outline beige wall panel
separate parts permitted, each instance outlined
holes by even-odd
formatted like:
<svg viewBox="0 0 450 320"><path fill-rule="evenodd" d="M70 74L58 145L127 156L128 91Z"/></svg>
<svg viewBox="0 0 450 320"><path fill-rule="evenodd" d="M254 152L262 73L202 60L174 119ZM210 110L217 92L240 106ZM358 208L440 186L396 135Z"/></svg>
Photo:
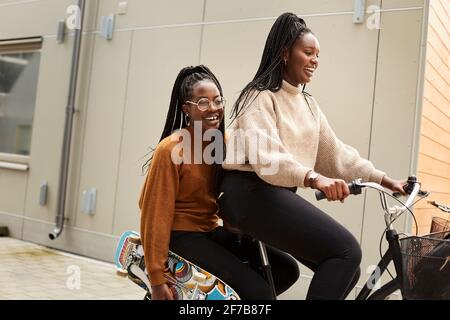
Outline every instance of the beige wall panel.
<svg viewBox="0 0 450 320"><path fill-rule="evenodd" d="M383 0L383 9L393 9L406 8L423 7L424 3L424 0Z"/></svg>
<svg viewBox="0 0 450 320"><path fill-rule="evenodd" d="M150 147L155 147L159 140L165 121L168 109L172 87L179 70L185 66L198 64L201 27L188 27L141 31L136 31L133 38L133 42L128 89L120 158L120 164L113 234L118 235L125 230L130 229L139 230L140 216L138 205L138 201L142 185L145 177L141 174L141 167L149 157L145 155L150 151ZM179 50L175 48L173 42L166 39L177 39L176 46Z"/></svg>
<svg viewBox="0 0 450 320"><path fill-rule="evenodd" d="M33 121L30 156L29 183L27 189L27 197L25 207L25 215L32 217L52 221L56 213L56 202L62 141L69 83L70 63L72 52L73 38L69 38L67 42L61 45L57 44L54 38L45 38L43 44L41 54L41 58L38 81L36 103ZM43 207L39 205L39 187L42 181L47 181L49 187L48 192L47 205Z"/></svg>
<svg viewBox="0 0 450 320"><path fill-rule="evenodd" d="M0 212L4 212L11 213L19 215L23 215L24 211L24 204L27 180L28 177L27 172L23 172L5 169L0 169Z"/></svg>
<svg viewBox="0 0 450 320"><path fill-rule="evenodd" d="M116 189L120 142L122 131L122 122L125 99L130 47L132 36L130 32L115 34L114 41L108 41L100 37L96 37L91 79L89 99L87 111L87 119L83 141L84 146L81 167L81 174L78 195L76 225L81 228L85 228L95 232L112 233L112 220ZM97 188L97 195L95 213L92 217L81 212L82 192L91 188Z"/></svg>
<svg viewBox="0 0 450 320"><path fill-rule="evenodd" d="M61 157L61 151L64 131L65 113L69 88L70 68L72 55L73 37L69 37L65 44L57 44L54 38L45 39L42 51L36 106L33 123L33 127L30 162L29 179L25 209L26 215L38 219L49 221L54 221L57 210L57 202L59 183L59 173ZM94 35L83 36L81 54L79 78L77 91L76 108L82 112L75 113L73 131L71 161L70 165L74 167L81 151L76 147L79 142L81 116L85 114L85 102L80 98L86 96L89 71L89 59L93 46ZM76 199L76 192L74 184L79 173L75 173L74 176L69 176L67 194L66 215L69 219L67 224L73 224L73 208L70 204ZM42 181L48 181L48 197L46 206L39 206L39 188Z"/></svg>
<svg viewBox="0 0 450 320"><path fill-rule="evenodd" d="M226 110L228 115L229 114L235 101L243 87L252 79L259 65L266 38L273 21L265 21L261 22L251 22L231 24L208 25L204 26L203 34L202 47L200 62L208 66L217 77L222 86L227 102ZM230 117L226 117L227 125Z"/></svg>
<svg viewBox="0 0 450 320"><path fill-rule="evenodd" d="M370 132L376 62L376 53L378 38L378 30L370 30L363 24L353 24L348 22L345 16L336 16L332 17L315 17L309 19L309 25L318 37L321 46L320 63L315 79L307 86L307 90L316 98L338 137L346 143L356 148L363 157L368 157ZM330 30L340 30L335 33L330 33Z"/></svg>
<svg viewBox="0 0 450 320"><path fill-rule="evenodd" d="M230 0L228 1L206 1L205 21L215 21L239 19L264 18L267 17L276 17L285 12L292 12L298 15L306 15L343 12L353 12L354 0L323 0L309 1L289 0L273 1L269 0L257 1L250 1ZM366 0L367 5L379 4L379 0ZM347 15L348 22L352 24L352 15Z"/></svg>
<svg viewBox="0 0 450 320"><path fill-rule="evenodd" d="M191 0L187 1L171 0L134 0L128 1L128 6L127 15L116 15L115 25L115 29L128 28L145 27L163 25L177 24L194 23L198 23L202 21L204 2L203 0ZM105 16L110 14L117 13L119 0L101 0L99 8L98 23L101 21L101 16Z"/></svg>
<svg viewBox="0 0 450 320"><path fill-rule="evenodd" d="M78 191L81 176L80 174L81 170L84 144L84 134L87 120L88 106L91 89L91 82L93 62L93 55L95 48L96 35L91 34L83 36L82 45L82 49L80 55L81 59L79 69L77 93L77 97L75 102L77 111L74 115L73 123L71 147L71 155L68 179L66 203L66 215L69 225L74 225L76 220L76 209L79 202Z"/></svg>
<svg viewBox="0 0 450 320"><path fill-rule="evenodd" d="M53 228L52 224L40 221L25 219L23 227L23 240L41 244L45 246L70 252L104 261L113 262L118 239L107 234L91 232L70 226L66 227L60 237L54 240L50 240L48 236L48 230Z"/></svg>
<svg viewBox="0 0 450 320"><path fill-rule="evenodd" d="M24 37L48 35L56 35L59 20L65 20L69 18L70 14L66 13L67 8L77 2L68 0L46 0L44 1L9 1L5 3L0 3L0 39L17 38ZM87 0L86 5L84 30L95 30L96 15L98 0Z"/></svg>
<svg viewBox="0 0 450 320"><path fill-rule="evenodd" d="M385 170L390 176L398 179L407 177L411 166L417 155L413 155L414 159L411 159L412 138L415 131L420 129L414 127L414 119L416 111L416 95L420 58L419 53L421 42L422 11L414 10L415 11L392 12L382 13L382 21L379 50L377 76L370 156L371 160L381 169ZM368 192L366 204L362 242L363 254L362 269L364 273L368 265L375 264L379 260L378 247L378 242L385 227L378 195L376 192ZM398 220L396 226L400 232L404 230L406 215Z"/></svg>

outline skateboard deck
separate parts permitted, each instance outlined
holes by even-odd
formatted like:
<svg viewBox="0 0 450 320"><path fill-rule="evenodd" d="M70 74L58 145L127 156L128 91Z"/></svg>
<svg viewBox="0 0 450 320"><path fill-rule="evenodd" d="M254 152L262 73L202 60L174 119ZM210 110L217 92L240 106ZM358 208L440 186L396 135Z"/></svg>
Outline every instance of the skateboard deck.
<svg viewBox="0 0 450 320"><path fill-rule="evenodd" d="M164 275L167 279L167 283L173 294L175 300L240 300L240 298L234 290L220 279L173 252L169 251ZM151 297L151 286L144 262L144 253L139 233L132 231L126 231L121 236L118 243L115 256L115 262L118 274L122 276L126 276L142 288L147 291L146 297Z"/></svg>

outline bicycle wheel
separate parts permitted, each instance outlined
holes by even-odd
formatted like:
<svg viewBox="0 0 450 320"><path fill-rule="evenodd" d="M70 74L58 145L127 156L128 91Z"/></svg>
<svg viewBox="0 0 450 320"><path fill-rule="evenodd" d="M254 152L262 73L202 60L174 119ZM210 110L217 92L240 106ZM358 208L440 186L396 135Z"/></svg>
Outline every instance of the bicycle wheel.
<svg viewBox="0 0 450 320"><path fill-rule="evenodd" d="M387 300L387 299L391 294L400 289L400 285L398 281L396 280L392 280L383 286L378 290L377 290L368 297L367 300Z"/></svg>

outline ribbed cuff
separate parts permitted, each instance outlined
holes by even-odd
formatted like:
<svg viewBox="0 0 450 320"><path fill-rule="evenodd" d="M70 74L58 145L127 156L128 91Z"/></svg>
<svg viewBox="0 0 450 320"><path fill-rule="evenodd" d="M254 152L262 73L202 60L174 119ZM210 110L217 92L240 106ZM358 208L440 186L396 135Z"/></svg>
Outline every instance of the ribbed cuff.
<svg viewBox="0 0 450 320"><path fill-rule="evenodd" d="M303 167L301 167L297 169L293 176L294 176L296 180L296 184L298 187L305 188L305 183L304 185L305 178L309 171L313 170L314 169Z"/></svg>

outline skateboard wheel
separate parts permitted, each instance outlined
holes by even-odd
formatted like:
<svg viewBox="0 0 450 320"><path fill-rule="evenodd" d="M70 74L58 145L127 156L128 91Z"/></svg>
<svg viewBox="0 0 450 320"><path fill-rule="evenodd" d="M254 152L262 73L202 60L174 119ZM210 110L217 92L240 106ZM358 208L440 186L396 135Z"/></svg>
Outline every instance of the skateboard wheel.
<svg viewBox="0 0 450 320"><path fill-rule="evenodd" d="M117 275L123 277L127 277L128 273L127 271L119 269L117 269L116 272Z"/></svg>
<svg viewBox="0 0 450 320"><path fill-rule="evenodd" d="M129 239L130 243L132 243L136 245L141 245L141 238L138 236L130 236Z"/></svg>

